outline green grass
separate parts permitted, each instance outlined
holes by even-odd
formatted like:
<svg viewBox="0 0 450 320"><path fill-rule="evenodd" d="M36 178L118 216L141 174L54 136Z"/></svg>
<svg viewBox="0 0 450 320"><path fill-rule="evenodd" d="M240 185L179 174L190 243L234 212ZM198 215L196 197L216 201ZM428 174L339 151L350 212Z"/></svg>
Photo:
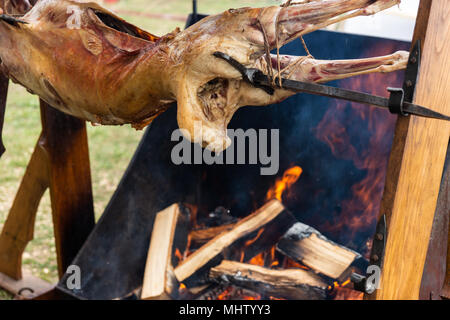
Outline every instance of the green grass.
<svg viewBox="0 0 450 320"><path fill-rule="evenodd" d="M7 151L0 160L0 230L6 218L32 152L41 130L38 98L29 94L24 88L12 84L9 91L5 119L3 138ZM88 124L88 132L95 212L97 219L103 211L123 174L142 135L143 131L137 131L128 126L103 126L93 127ZM27 247L23 257L24 268L30 270L34 275L53 283L57 281L57 267L49 195L47 190L40 204L36 220L34 238ZM111 9L115 10L124 18L130 22L156 35L162 35L171 31L177 27L184 28L184 22L153 19L134 15L121 15L119 10L123 10L152 13L167 13L179 15L188 15L191 11L191 1L185 0L121 0L118 4L110 5ZM226 1L208 0L198 0L198 8L200 13L214 14L232 8L248 6L254 7L279 4L281 1L269 0L247 0L243 1L235 0ZM13 298L8 294L0 289L0 300Z"/></svg>
<svg viewBox="0 0 450 320"><path fill-rule="evenodd" d="M116 4L106 6L117 13L128 21L145 30L159 36L167 33L178 27L182 29L186 23L179 21L172 21L168 20L152 19L140 16L120 14L120 10L135 11L149 13L181 15L189 15L192 11L192 1L188 0L121 0ZM198 12L205 14L213 14L222 12L231 8L250 7L258 7L274 5L278 5L285 1L275 0L197 0Z"/></svg>
<svg viewBox="0 0 450 320"><path fill-rule="evenodd" d="M13 298L12 295L11 295L8 293L2 290L0 290L0 300L11 300Z"/></svg>

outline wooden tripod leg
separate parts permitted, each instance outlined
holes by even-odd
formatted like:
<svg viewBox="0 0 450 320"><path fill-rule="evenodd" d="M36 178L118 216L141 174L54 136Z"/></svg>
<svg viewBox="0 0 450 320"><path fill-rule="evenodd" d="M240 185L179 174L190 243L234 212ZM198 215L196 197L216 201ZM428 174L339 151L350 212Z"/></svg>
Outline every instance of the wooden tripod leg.
<svg viewBox="0 0 450 320"><path fill-rule="evenodd" d="M2 72L0 72L0 159L6 148L3 146L2 133L2 132L5 113L6 103L8 88L9 80L8 78L4 76Z"/></svg>
<svg viewBox="0 0 450 320"><path fill-rule="evenodd" d="M2 231L0 235L0 272L5 274L14 279L18 280L22 278L22 272L21 268L22 262L22 255L29 241L33 240L33 235L35 219L39 203L44 193L48 186L48 178L47 161L44 153L38 142L35 148L25 173Z"/></svg>
<svg viewBox="0 0 450 320"><path fill-rule="evenodd" d="M441 298L446 299L450 299L450 225L449 223L448 235L447 244L448 242L447 249L446 269L446 274L442 290L441 291Z"/></svg>
<svg viewBox="0 0 450 320"><path fill-rule="evenodd" d="M385 214L387 219L387 235L380 287L373 295L377 299L418 299L428 246L431 233L450 134L450 127L447 122L411 116L407 118L401 116L397 123L396 131L388 167L385 189L381 206L381 214ZM446 0L422 0L420 5L413 44L416 39L421 39L422 51L419 80L416 86L416 91L413 102L445 114L450 113L450 86L447 71L450 67L450 42L441 36L443 30L450 30L450 21L446 15L450 9L450 2Z"/></svg>
<svg viewBox="0 0 450 320"><path fill-rule="evenodd" d="M95 223L87 136L85 122L63 113L51 107L41 100L41 113L43 133L41 145L45 151L48 159L50 196L51 200L59 275L61 277L76 255L93 228Z"/></svg>

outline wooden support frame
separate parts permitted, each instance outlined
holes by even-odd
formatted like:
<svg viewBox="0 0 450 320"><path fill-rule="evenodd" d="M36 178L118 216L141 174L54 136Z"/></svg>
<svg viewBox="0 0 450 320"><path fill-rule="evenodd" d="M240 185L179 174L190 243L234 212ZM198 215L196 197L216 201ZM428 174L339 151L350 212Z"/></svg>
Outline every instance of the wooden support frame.
<svg viewBox="0 0 450 320"><path fill-rule="evenodd" d="M48 187L48 171L46 157L44 151L39 145L38 141L19 188L0 236L0 272L1 272L16 280L22 279L22 255L29 241L33 239L35 219L39 203L44 193Z"/></svg>
<svg viewBox="0 0 450 320"><path fill-rule="evenodd" d="M423 274L419 299L427 300L439 300L447 296L444 292L443 286L450 286L450 269L447 267L448 259L447 253L449 248L448 243L445 239L448 239L450 212L450 147L447 151L445 170L442 178L438 201L433 223Z"/></svg>
<svg viewBox="0 0 450 320"><path fill-rule="evenodd" d="M56 110L40 99L41 108L42 132L37 143L13 204L0 236L0 272L16 280L22 279L22 255L28 242L32 240L36 213L41 197L49 186L50 192L59 277L63 275L93 228L95 223L87 137L85 122ZM6 91L5 96L0 98L6 100Z"/></svg>
<svg viewBox="0 0 450 320"><path fill-rule="evenodd" d="M394 140L388 167L387 177L380 214L386 214L388 231L380 288L372 295L377 299L418 299L421 282L439 190L449 140L450 126L448 122L410 116L412 117L398 117ZM450 67L450 23L448 16L450 9L450 2L446 0L422 0L419 9L413 41L421 40L422 50L421 66L414 101L416 103L445 114L450 114L450 79L448 71Z"/></svg>
<svg viewBox="0 0 450 320"><path fill-rule="evenodd" d="M53 108L40 99L43 134L40 144L45 151L48 158L49 182L52 211L59 276L62 277L95 225L95 220L92 191L88 145L86 126L84 121L65 114Z"/></svg>

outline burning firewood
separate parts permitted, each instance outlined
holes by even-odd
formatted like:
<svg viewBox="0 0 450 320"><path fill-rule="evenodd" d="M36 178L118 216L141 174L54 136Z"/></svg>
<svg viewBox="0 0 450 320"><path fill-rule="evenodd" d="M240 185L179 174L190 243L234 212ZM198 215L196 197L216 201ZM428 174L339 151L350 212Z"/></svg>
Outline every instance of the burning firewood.
<svg viewBox="0 0 450 320"><path fill-rule="evenodd" d="M177 264L175 251L179 248L185 248L187 243L187 236L189 220L188 215L183 207L177 203L156 214L147 259L142 290L142 299L170 299L178 297L178 292L179 284L174 275L173 266Z"/></svg>
<svg viewBox="0 0 450 320"><path fill-rule="evenodd" d="M318 276L308 271L301 269L292 269L274 270L254 265L232 261L224 260L221 264L211 269L208 276L215 281L224 284L229 283L252 290L268 297L272 296L278 298L305 300L325 299L327 292L327 284Z"/></svg>
<svg viewBox="0 0 450 320"><path fill-rule="evenodd" d="M208 270L212 266L219 263L224 258L233 259L241 257L245 261L266 249L271 248L296 221L294 217L290 214L278 200L271 200L258 210L235 224L231 230L223 232L215 237L192 254L175 269L175 275L179 282L183 282L195 273L201 273Z"/></svg>
<svg viewBox="0 0 450 320"><path fill-rule="evenodd" d="M205 290L202 294L195 297L195 300L261 300L261 295L254 291L244 288L227 283L228 284L219 284L215 282L214 283L209 290Z"/></svg>
<svg viewBox="0 0 450 320"><path fill-rule="evenodd" d="M225 231L229 231L233 228L234 224L227 224L219 226L202 229L197 229L190 232L189 235L191 243L191 248L194 248L204 244L219 234Z"/></svg>
<svg viewBox="0 0 450 320"><path fill-rule="evenodd" d="M217 152L229 146L231 141L227 134L227 126L233 115L240 107L248 105L266 105L278 102L294 94L292 91L276 88L272 95L245 82L240 73L227 63L213 56L214 52L219 51L233 57L246 67L257 68L273 78L277 76L293 80L312 82L322 82L375 72L389 72L405 68L409 53L401 51L386 56L354 60L340 60L328 61L315 59L311 56L297 56L275 55L270 52L303 35L348 18L371 15L398 4L401 0L340 0L293 2L283 6L231 9L223 13L205 18L184 31L177 30L162 37L158 37L136 27L95 3L78 0L40 0L20 19L8 14L26 12L30 5L14 6L13 10L6 4L17 1L3 0L0 4L5 12L0 15L0 69L12 80L21 84L58 110L91 122L108 125L129 123L138 128L142 128L167 109L174 101L178 102L178 124L189 139Z"/></svg>
<svg viewBox="0 0 450 320"><path fill-rule="evenodd" d="M315 271L333 279L344 281L351 273L351 266L355 265L359 267L364 266L365 259L359 253L337 244L328 239L315 229L302 223L298 222L289 229L289 230L277 244L277 250L294 260L303 264L309 267Z"/></svg>

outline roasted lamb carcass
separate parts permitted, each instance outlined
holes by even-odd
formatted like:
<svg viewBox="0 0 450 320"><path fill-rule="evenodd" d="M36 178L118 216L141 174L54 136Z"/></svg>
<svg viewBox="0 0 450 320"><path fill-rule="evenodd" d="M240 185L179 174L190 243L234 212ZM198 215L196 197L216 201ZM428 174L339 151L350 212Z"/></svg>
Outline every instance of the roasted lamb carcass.
<svg viewBox="0 0 450 320"><path fill-rule="evenodd" d="M59 110L94 123L107 124L130 124L141 128L167 108L171 102L178 101L178 124L189 138L214 151L221 151L231 143L226 133L227 125L238 108L247 105L267 105L284 99L295 93L278 88L273 96L244 82L240 74L227 63L216 58L212 53L219 51L228 54L246 66L258 68L266 73L303 81L323 82L371 72L388 72L404 68L407 62L408 52L397 52L388 56L354 60L325 61L317 60L310 56L302 57L271 55L269 51L305 34L350 17L373 14L397 4L401 0L316 0L262 8L231 9L221 14L208 17L182 32L177 30L160 38L129 24L97 4L72 0L41 0L19 20L3 15L0 21L0 50L1 68L12 80L21 84ZM195 134L195 123L202 123L201 134Z"/></svg>

